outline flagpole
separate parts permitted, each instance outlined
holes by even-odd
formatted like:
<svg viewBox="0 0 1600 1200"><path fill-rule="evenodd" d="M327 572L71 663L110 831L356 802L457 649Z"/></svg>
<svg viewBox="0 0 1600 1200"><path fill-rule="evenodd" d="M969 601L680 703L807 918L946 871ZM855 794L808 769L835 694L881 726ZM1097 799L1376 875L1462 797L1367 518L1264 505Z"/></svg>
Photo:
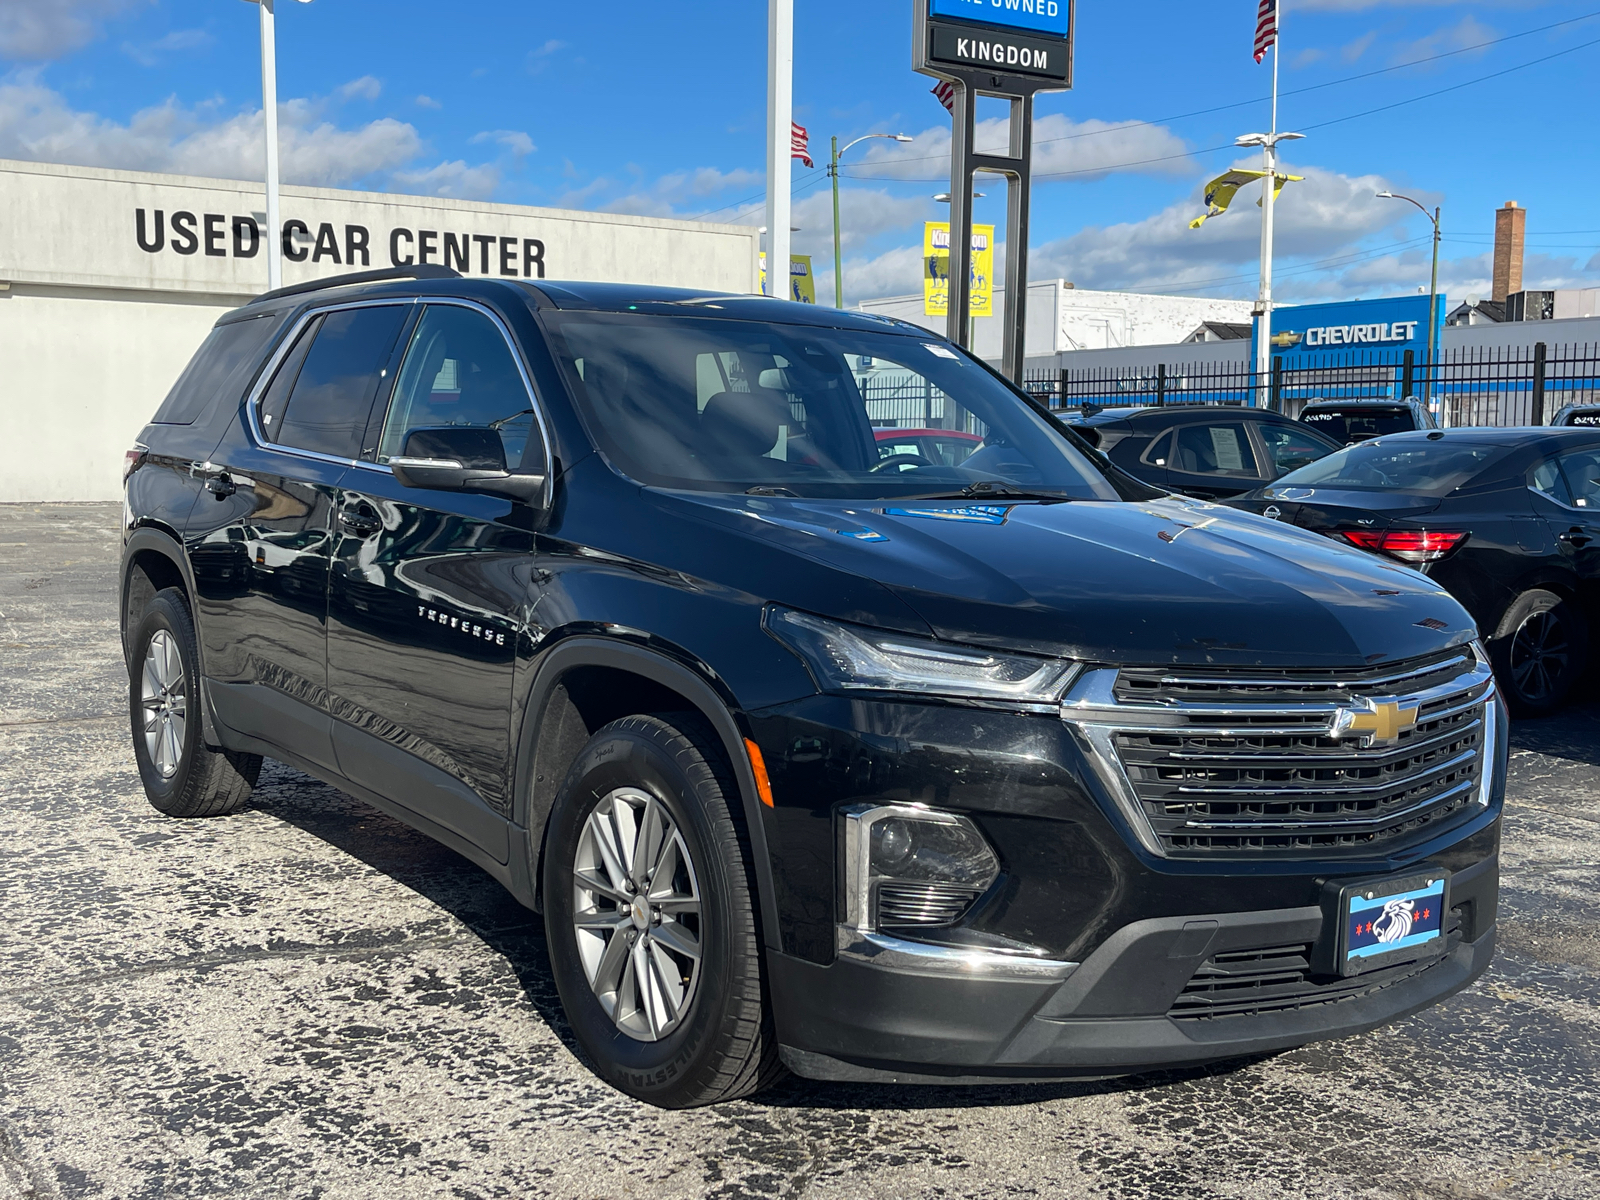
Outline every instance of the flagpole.
<svg viewBox="0 0 1600 1200"><path fill-rule="evenodd" d="M1260 280L1258 299L1259 316L1256 363L1258 392L1257 405L1266 408L1270 403L1270 371L1272 324L1272 272L1273 228L1278 112L1278 78L1279 46L1281 39L1281 0L1275 15L1276 30L1271 50L1273 57L1273 74L1270 133L1263 145L1264 174L1263 181Z"/></svg>

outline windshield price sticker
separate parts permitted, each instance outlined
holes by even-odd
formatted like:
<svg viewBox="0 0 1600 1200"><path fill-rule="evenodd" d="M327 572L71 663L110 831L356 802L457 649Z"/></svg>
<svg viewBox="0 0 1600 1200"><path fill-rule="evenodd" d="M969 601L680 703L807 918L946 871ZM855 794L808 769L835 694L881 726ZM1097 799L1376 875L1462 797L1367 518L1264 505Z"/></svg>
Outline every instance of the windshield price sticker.
<svg viewBox="0 0 1600 1200"><path fill-rule="evenodd" d="M924 348L937 356L953 360L960 361L959 355L947 347L941 345L929 343L923 343Z"/></svg>

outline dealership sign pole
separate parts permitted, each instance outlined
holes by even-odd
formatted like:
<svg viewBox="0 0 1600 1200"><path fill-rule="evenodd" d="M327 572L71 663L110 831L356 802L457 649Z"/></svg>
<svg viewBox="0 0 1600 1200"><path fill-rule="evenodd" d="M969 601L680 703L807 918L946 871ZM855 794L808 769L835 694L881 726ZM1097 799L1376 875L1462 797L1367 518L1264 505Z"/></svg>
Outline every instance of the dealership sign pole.
<svg viewBox="0 0 1600 1200"><path fill-rule="evenodd" d="M966 347L969 337L973 175L979 170L999 174L1008 180L1007 237L1002 372L1021 384L1025 357L1027 262L1033 104L1035 93L1070 89L1072 83L1074 0L913 0L913 69L953 84L947 332L951 340ZM1009 142L1004 154L979 153L975 147L975 105L980 94L1010 101Z"/></svg>
<svg viewBox="0 0 1600 1200"><path fill-rule="evenodd" d="M771 295L786 298L788 294L788 275L790 260L791 196L793 26L793 0L769 0L768 93L766 236L767 290ZM778 284L779 278L786 282L781 290Z"/></svg>

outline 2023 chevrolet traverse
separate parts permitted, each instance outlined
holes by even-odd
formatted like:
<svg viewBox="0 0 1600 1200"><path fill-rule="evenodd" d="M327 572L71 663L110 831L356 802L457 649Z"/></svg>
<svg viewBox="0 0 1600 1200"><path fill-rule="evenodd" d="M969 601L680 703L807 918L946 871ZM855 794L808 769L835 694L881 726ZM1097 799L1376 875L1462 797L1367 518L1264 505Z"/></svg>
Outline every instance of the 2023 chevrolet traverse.
<svg viewBox="0 0 1600 1200"><path fill-rule="evenodd" d="M452 846L545 915L552 972L574 1032L598 1071L626 1092L665 1106L708 1103L756 1091L785 1068L819 1079L958 1081L1102 1076L1223 1059L1363 1030L1436 1002L1481 974L1492 955L1505 749L1503 709L1468 615L1425 576L1279 523L1161 492L1126 476L967 353L911 325L814 306L637 286L470 281L423 269L280 290L222 318L128 458L122 599L134 749L149 800L175 817L223 814L244 804L265 756L310 772ZM959 463L881 455L879 431L898 428L961 434Z"/></svg>

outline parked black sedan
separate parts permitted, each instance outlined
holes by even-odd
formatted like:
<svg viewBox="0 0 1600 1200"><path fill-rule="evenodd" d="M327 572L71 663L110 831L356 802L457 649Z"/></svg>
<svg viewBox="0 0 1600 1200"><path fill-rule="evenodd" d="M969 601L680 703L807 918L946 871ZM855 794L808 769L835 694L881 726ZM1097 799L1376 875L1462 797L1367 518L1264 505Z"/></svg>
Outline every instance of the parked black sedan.
<svg viewBox="0 0 1600 1200"><path fill-rule="evenodd" d="M1262 409L1228 405L1091 408L1087 414L1068 410L1059 414L1062 420L1107 455L1114 464L1148 484L1204 499L1219 499L1242 494L1335 451L1341 444L1287 417Z"/></svg>
<svg viewBox="0 0 1600 1200"><path fill-rule="evenodd" d="M1414 566L1448 589L1472 615L1484 635L1498 676L1514 708L1532 716L1556 709L1585 670L1600 605L1600 428L1464 428L1398 434L1358 443L1228 503L1305 528Z"/></svg>
<svg viewBox="0 0 1600 1200"><path fill-rule="evenodd" d="M1312 400L1300 411L1299 420L1342 444L1351 444L1375 437L1415 430L1437 429L1437 423L1425 404L1414 398L1407 397L1395 400L1381 399Z"/></svg>

